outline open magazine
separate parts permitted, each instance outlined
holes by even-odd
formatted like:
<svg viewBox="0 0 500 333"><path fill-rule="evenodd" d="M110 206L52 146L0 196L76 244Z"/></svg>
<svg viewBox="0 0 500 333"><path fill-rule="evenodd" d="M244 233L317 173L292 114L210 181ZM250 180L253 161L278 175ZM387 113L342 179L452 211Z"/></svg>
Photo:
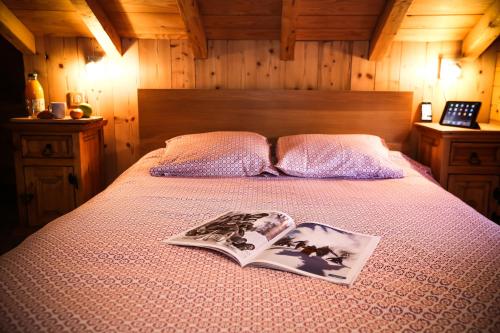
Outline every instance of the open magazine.
<svg viewBox="0 0 500 333"><path fill-rule="evenodd" d="M230 211L198 226L174 236L164 241L170 244L210 248L224 253L236 260L241 266L252 265L277 269L348 285L352 284L379 242L380 237L351 232L319 223L304 223L296 225L291 217L284 213L275 211L247 212Z"/></svg>

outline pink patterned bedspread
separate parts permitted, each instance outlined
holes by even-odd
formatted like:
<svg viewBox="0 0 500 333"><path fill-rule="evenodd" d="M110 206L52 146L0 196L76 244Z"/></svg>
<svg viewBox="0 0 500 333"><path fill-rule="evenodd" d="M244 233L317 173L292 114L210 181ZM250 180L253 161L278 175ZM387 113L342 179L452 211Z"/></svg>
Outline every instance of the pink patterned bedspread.
<svg viewBox="0 0 500 333"><path fill-rule="evenodd" d="M500 228L422 175L423 169L394 153L392 157L405 167L407 178L383 180L347 180L256 177L248 178L152 178L148 171L161 152L154 150L122 175L105 191L74 211L54 221L24 241L19 247L0 257L0 332L68 331L211 332L344 332L356 331L500 332ZM280 271L251 267L243 268L224 256L207 250L166 245L162 240L228 210L260 210L280 210L288 213L298 222L315 221L354 231L382 236L381 241L352 288Z"/></svg>

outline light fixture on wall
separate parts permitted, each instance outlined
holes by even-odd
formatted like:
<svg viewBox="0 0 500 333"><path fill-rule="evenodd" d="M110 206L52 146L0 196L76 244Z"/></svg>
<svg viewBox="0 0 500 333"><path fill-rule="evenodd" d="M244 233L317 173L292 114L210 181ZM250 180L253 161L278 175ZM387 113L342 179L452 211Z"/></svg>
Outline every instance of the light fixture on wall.
<svg viewBox="0 0 500 333"><path fill-rule="evenodd" d="M86 58L85 71L88 77L92 79L98 78L102 69L102 65L103 55L99 54L100 55L96 55L88 56Z"/></svg>
<svg viewBox="0 0 500 333"><path fill-rule="evenodd" d="M451 58L446 58L440 57L439 65L438 78L441 80L451 81L456 80L460 78L462 73L462 68L459 60Z"/></svg>
<svg viewBox="0 0 500 333"><path fill-rule="evenodd" d="M95 54L97 55L87 56L86 59L85 70L88 80L94 81L116 79L121 72L120 65L120 60L116 60L116 58L112 58L108 57L103 54Z"/></svg>

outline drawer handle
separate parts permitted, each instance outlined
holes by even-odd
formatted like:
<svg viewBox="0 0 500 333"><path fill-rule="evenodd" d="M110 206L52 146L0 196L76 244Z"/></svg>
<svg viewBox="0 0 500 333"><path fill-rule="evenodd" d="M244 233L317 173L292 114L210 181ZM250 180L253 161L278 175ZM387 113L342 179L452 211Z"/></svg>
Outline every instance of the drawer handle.
<svg viewBox="0 0 500 333"><path fill-rule="evenodd" d="M72 185L73 185L75 189L78 189L78 178L73 174L69 174L68 177L68 182Z"/></svg>
<svg viewBox="0 0 500 333"><path fill-rule="evenodd" d="M472 165L480 165L481 163L481 161L477 153L475 152L471 152L469 156L468 162Z"/></svg>
<svg viewBox="0 0 500 333"><path fill-rule="evenodd" d="M47 143L42 151L42 155L45 156L49 156L53 155L54 152L53 151L52 144L48 143L48 145Z"/></svg>

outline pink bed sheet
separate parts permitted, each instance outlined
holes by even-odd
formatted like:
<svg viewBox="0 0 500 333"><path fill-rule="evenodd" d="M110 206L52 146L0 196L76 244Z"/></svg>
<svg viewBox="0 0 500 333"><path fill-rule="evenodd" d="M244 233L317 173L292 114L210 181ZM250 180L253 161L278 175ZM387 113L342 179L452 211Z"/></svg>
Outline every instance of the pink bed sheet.
<svg viewBox="0 0 500 333"><path fill-rule="evenodd" d="M391 157L406 169L407 177L402 179L366 180L302 179L289 177L215 178L152 178L148 172L162 151L154 151L146 156L122 175L106 190L76 210L50 223L15 249L0 257L0 332L66 331L213 332L315 332L386 331L473 332L500 331L500 227L482 216L424 176L425 170L396 153ZM352 288L285 272L253 267L242 268L226 257L211 251L167 245L162 240L228 210L259 210L280 210L288 213L298 222L315 221L354 231L381 236L381 241Z"/></svg>

